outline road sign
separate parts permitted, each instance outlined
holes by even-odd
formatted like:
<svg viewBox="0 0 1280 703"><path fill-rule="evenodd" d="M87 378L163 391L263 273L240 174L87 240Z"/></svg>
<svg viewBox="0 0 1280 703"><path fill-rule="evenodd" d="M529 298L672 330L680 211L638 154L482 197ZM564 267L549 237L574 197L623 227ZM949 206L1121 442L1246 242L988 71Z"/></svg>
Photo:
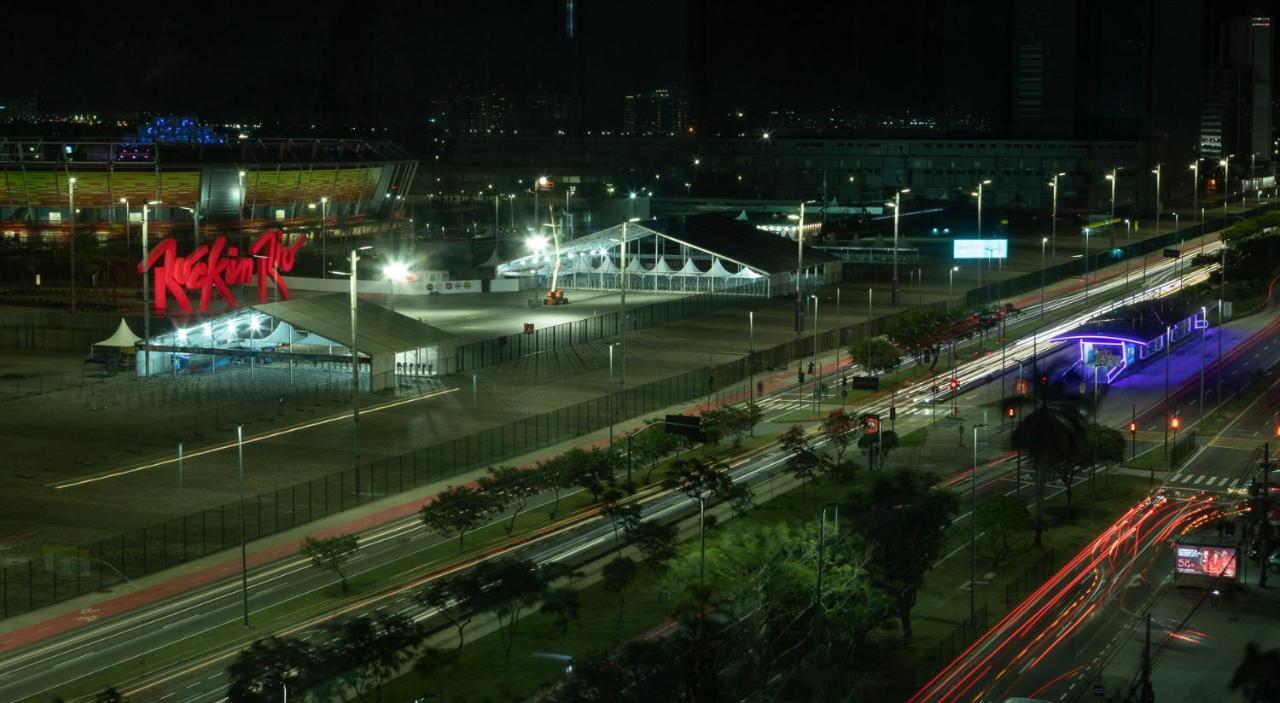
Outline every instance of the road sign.
<svg viewBox="0 0 1280 703"><path fill-rule="evenodd" d="M878 434L880 430L880 416L872 414L863 415L863 429L866 434Z"/></svg>
<svg viewBox="0 0 1280 703"><path fill-rule="evenodd" d="M703 434L701 426L701 417L693 415L677 415L665 415L665 428L667 433L681 435L699 441L703 440Z"/></svg>
<svg viewBox="0 0 1280 703"><path fill-rule="evenodd" d="M1176 249L1163 249L1163 256L1167 258L1179 258L1181 254L1180 250Z"/></svg>
<svg viewBox="0 0 1280 703"><path fill-rule="evenodd" d="M878 391L880 386L879 377L875 376L853 376L850 381L851 387L856 390Z"/></svg>
<svg viewBox="0 0 1280 703"><path fill-rule="evenodd" d="M1098 698L1103 698L1105 692L1104 685L1100 682L1094 682L1092 686L1092 693L1093 697Z"/></svg>

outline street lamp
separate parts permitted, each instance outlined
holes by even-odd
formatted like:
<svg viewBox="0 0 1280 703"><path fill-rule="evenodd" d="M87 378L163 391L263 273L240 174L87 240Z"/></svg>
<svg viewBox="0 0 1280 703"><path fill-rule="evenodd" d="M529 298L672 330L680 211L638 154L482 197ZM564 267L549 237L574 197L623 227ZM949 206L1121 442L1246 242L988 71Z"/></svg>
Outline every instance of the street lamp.
<svg viewBox="0 0 1280 703"><path fill-rule="evenodd" d="M123 204L125 209L125 215L124 222L126 238L126 256L127 258L129 247L129 206L127 198L121 197L118 201Z"/></svg>
<svg viewBox="0 0 1280 703"><path fill-rule="evenodd" d="M352 374L353 459L353 469L357 499L360 493L359 396L359 375L357 289L359 251L373 249L370 245L351 249L349 257L350 272L334 271L332 273L349 276L349 300L351 341L350 345ZM371 368L371 389L372 385L372 366Z"/></svg>
<svg viewBox="0 0 1280 703"><path fill-rule="evenodd" d="M1060 172L1055 174L1049 184L1052 189L1052 205L1051 228L1051 252L1056 261L1056 227L1057 215L1058 193L1059 178L1065 175L1065 172Z"/></svg>
<svg viewBox="0 0 1280 703"><path fill-rule="evenodd" d="M1223 201L1224 207L1224 215L1226 212L1230 194L1229 189L1229 162L1233 155L1229 154L1220 161L1219 165L1224 166L1224 197Z"/></svg>
<svg viewBox="0 0 1280 703"><path fill-rule="evenodd" d="M979 430L986 425L981 423L973 426L973 465L971 479L971 557L970 604L971 608L970 619L971 624L976 624L976 563L977 559L976 550L976 480L978 469L978 463L977 458Z"/></svg>
<svg viewBox="0 0 1280 703"><path fill-rule="evenodd" d="M149 376L149 350L151 337L150 329L151 308L149 278L144 271L142 276L143 294L144 330L144 345L143 349L144 361L144 377ZM144 202L142 206L142 216L141 237L142 259L139 269L145 264L148 251L149 240L148 236L149 206L161 204L159 200Z"/></svg>
<svg viewBox="0 0 1280 703"><path fill-rule="evenodd" d="M1041 294L1040 319L1043 321L1045 306L1045 246L1049 239L1050 238L1042 238L1041 257Z"/></svg>
<svg viewBox="0 0 1280 703"><path fill-rule="evenodd" d="M1198 208L1198 200L1199 180L1198 173L1199 159L1196 159L1190 164L1188 168L1193 171L1193 214Z"/></svg>
<svg viewBox="0 0 1280 703"><path fill-rule="evenodd" d="M977 200L977 234L978 238L982 238L982 210L984 186L992 183L991 179L984 179L977 186L976 194Z"/></svg>
<svg viewBox="0 0 1280 703"><path fill-rule="evenodd" d="M818 349L819 313L819 298L816 294L811 294L807 297L813 302L814 316L813 349L812 360L815 370L818 369L817 353ZM817 409L819 384L821 373L814 374L815 392L815 410Z"/></svg>
<svg viewBox="0 0 1280 703"><path fill-rule="evenodd" d="M1115 214L1116 186L1118 179L1118 172L1123 167L1116 167L1108 174L1104 177L1110 182L1110 209L1109 220L1113 223L1108 225L1111 249L1115 247L1114 226Z"/></svg>
<svg viewBox="0 0 1280 703"><path fill-rule="evenodd" d="M808 200L800 203L799 215L788 214L788 219L797 220L797 250L795 326L796 336L798 343L802 329L802 317L804 308L803 295L803 255L804 221L805 206L815 201Z"/></svg>
<svg viewBox="0 0 1280 703"><path fill-rule="evenodd" d="M244 217L245 187L245 180L247 173L245 170L238 171L239 197L239 203L238 207L239 215L239 226L241 238L241 244L244 245Z"/></svg>
<svg viewBox="0 0 1280 703"><path fill-rule="evenodd" d="M947 304L948 308L953 296L953 289L954 273L959 270L959 266L952 266L949 271L949 278L948 299Z"/></svg>
<svg viewBox="0 0 1280 703"><path fill-rule="evenodd" d="M76 313L76 266L75 220L74 193L76 181L75 177L68 178L69 198L70 224L70 268L71 290L71 305L70 309L72 314Z"/></svg>
<svg viewBox="0 0 1280 703"><path fill-rule="evenodd" d="M1158 163L1151 173L1155 175L1155 185L1156 189L1155 200L1155 215L1156 219L1155 224L1157 233L1160 227L1161 211L1161 185L1160 185L1162 169L1162 163Z"/></svg>
<svg viewBox="0 0 1280 703"><path fill-rule="evenodd" d="M199 232L198 228L201 217L198 201L195 207L179 206L179 209L184 210L191 213L193 218L193 246L197 248L199 247Z"/></svg>
<svg viewBox="0 0 1280 703"><path fill-rule="evenodd" d="M893 251L892 260L891 304L895 306L899 305L899 285L898 262L900 206L900 196L911 191L908 187L895 192L893 203L886 203L894 209ZM816 338L815 340L815 351L816 349Z"/></svg>
<svg viewBox="0 0 1280 703"><path fill-rule="evenodd" d="M405 263L396 261L391 261L383 267L383 273L389 284L390 293L389 304L390 310L395 311L395 284L398 282L403 282L408 279L409 269Z"/></svg>
<svg viewBox="0 0 1280 703"><path fill-rule="evenodd" d="M1084 299L1087 303L1089 288L1089 266L1090 236L1092 232L1091 228L1086 227L1082 229L1086 240L1084 259Z"/></svg>

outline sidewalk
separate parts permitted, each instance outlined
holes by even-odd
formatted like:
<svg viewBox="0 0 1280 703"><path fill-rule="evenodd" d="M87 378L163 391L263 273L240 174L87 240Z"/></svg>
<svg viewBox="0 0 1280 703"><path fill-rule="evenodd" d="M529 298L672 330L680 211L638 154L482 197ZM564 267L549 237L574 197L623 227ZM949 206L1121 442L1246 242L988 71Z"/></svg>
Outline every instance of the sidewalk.
<svg viewBox="0 0 1280 703"><path fill-rule="evenodd" d="M1248 572L1249 583L1235 592L1223 591L1217 597L1205 589L1186 585L1173 575L1174 583L1160 597L1151 610L1152 622L1151 635L1153 656L1152 681L1156 699L1164 703L1197 703L1235 699L1240 693L1231 694L1228 684L1243 658L1247 642L1255 642L1263 650L1280 647L1280 575L1271 574L1271 588L1257 587L1256 564L1250 562ZM1089 686L1101 685L1106 701L1119 701L1140 672L1146 625L1136 616L1129 629L1105 649L1115 652ZM1168 636L1185 618L1187 626L1174 637Z"/></svg>

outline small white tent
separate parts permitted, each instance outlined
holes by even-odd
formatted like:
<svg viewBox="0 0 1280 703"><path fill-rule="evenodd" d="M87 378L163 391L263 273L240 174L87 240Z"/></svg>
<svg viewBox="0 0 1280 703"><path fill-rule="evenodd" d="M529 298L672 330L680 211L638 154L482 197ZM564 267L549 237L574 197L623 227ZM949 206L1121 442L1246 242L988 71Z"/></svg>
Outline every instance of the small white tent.
<svg viewBox="0 0 1280 703"><path fill-rule="evenodd" d="M134 348L137 342L141 341L140 337L133 333L124 318L121 318L119 325L113 334L109 337L93 344L92 347L100 347L115 348L121 350Z"/></svg>

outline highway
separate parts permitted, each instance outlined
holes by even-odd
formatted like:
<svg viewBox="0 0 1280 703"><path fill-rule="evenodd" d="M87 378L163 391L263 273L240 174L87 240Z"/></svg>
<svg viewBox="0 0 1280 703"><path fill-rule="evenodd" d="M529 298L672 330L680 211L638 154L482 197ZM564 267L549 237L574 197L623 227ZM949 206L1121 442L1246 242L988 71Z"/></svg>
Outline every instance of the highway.
<svg viewBox="0 0 1280 703"><path fill-rule="evenodd" d="M242 616L238 578L108 620L0 657L0 700L46 699L77 679L134 658L148 657L146 672L134 680L117 682L130 696L147 700L216 701L225 696L224 668L244 644L269 632L247 629L239 641L204 652L197 641L178 661L157 660L158 652L219 628L235 628ZM467 565L433 565L405 575L403 583L329 611L297 613L294 624L274 634L309 637L324 623L363 612L393 610L427 621L433 614L422 612L410 595L421 583ZM539 561L566 560L584 563L608 550L613 536L608 526L588 512L570 517L529 541L509 548ZM308 560L295 557L250 572L250 621L301 596L334 586L332 574L314 569ZM423 551L445 539L425 532L415 515L361 535L361 549L350 567L350 577ZM675 521L696 513L696 505L684 497L651 489L642 495L644 519ZM734 463L734 479L755 484L771 479L787 458L775 445ZM961 366L956 373L963 394L981 390L1002 371L999 354L991 354ZM899 406L899 421L927 423L935 400L927 382L920 382L901 394L908 402ZM1012 341L1006 368L1035 350L1043 355L1044 339L1081 322L1084 313L1049 329ZM1175 261L1150 267L1148 276L1152 286L1138 296L1166 293L1179 284L1170 278ZM1081 293L1059 297L1046 307L1046 313L1079 303ZM1123 285L1114 279L1093 287L1089 297L1102 297L1108 288ZM782 411L794 400L785 394L767 404ZM878 400L856 410L886 410L888 400ZM1209 275L1202 270L1188 273L1190 281ZM1094 312L1119 305L1121 301L1101 303Z"/></svg>
<svg viewBox="0 0 1280 703"><path fill-rule="evenodd" d="M1092 695L1090 684L1149 610L1173 585L1173 537L1199 527L1221 512L1231 512L1244 494L1243 487L1259 473L1256 458L1262 442L1272 439L1273 423L1280 406L1280 379L1267 378L1261 394L1205 444L1148 499L1128 512L911 698L910 703L998 703L1015 696L1054 701L1081 701ZM1224 371L1228 376L1273 367L1280 359L1280 333L1273 322L1265 325ZM1172 638L1174 646L1194 646L1203 633L1180 629L1176 623L1157 621L1153 623L1153 642Z"/></svg>

